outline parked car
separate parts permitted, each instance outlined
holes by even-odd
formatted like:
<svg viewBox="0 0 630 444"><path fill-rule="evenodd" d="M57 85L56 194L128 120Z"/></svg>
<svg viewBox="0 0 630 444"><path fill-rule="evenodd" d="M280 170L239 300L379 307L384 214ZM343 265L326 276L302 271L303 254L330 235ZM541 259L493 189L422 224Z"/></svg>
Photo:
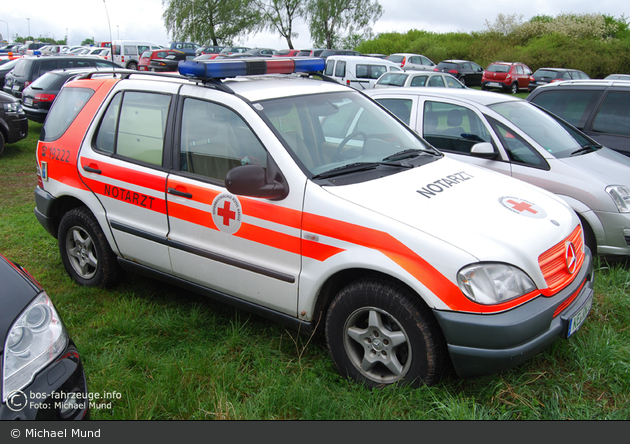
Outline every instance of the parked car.
<svg viewBox="0 0 630 444"><path fill-rule="evenodd" d="M352 50L327 49L325 49L320 52L318 56L314 57L319 57L325 59L326 59L330 56L334 55L355 56L363 56L360 52Z"/></svg>
<svg viewBox="0 0 630 444"><path fill-rule="evenodd" d="M611 74L604 78L606 80L630 80L630 74Z"/></svg>
<svg viewBox="0 0 630 444"><path fill-rule="evenodd" d="M467 88L452 75L448 73L434 72L419 72L406 71L404 72L388 72L382 75L372 87L376 89L380 88L407 87L415 86L420 87L438 87L461 88Z"/></svg>
<svg viewBox="0 0 630 444"><path fill-rule="evenodd" d="M59 314L49 296L37 280L21 266L10 261L0 254L0 305L0 328L2 376L2 401L0 405L0 420L36 420L40 421L89 419L90 414L87 385L80 354L64 325Z"/></svg>
<svg viewBox="0 0 630 444"><path fill-rule="evenodd" d="M244 47L228 46L230 47L225 47L221 50L219 54L226 55L228 55L236 53L243 53L252 48L247 47Z"/></svg>
<svg viewBox="0 0 630 444"><path fill-rule="evenodd" d="M22 95L22 106L28 119L36 122L43 123L51 106L63 85L72 78L85 73L90 72L98 71L99 67L91 67L87 68L78 68L47 71L24 89ZM114 63L104 69L110 70L115 67Z"/></svg>
<svg viewBox="0 0 630 444"><path fill-rule="evenodd" d="M196 57L196 51L202 47L197 44L190 42L174 42L170 44L170 49L179 51L184 53L192 58Z"/></svg>
<svg viewBox="0 0 630 444"><path fill-rule="evenodd" d="M80 56L87 55L91 50L91 48L87 47L80 47L82 48L77 48L71 49L66 52L66 55L70 56L71 55L76 56Z"/></svg>
<svg viewBox="0 0 630 444"><path fill-rule="evenodd" d="M590 79L588 75L582 71L574 69L558 68L540 68L534 72L530 79L528 90L530 93L539 86L551 83L567 80Z"/></svg>
<svg viewBox="0 0 630 444"><path fill-rule="evenodd" d="M550 111L580 129L600 144L630 157L630 82L623 80L576 80L553 83L536 88L526 99Z"/></svg>
<svg viewBox="0 0 630 444"><path fill-rule="evenodd" d="M33 55L34 51L38 50L43 47L48 45L47 43L43 42L29 42L27 43L26 43L22 50L24 55Z"/></svg>
<svg viewBox="0 0 630 444"><path fill-rule="evenodd" d="M481 90L498 89L515 94L520 90L527 89L529 84L532 73L531 69L525 64L518 62L493 62L483 72L481 84Z"/></svg>
<svg viewBox="0 0 630 444"><path fill-rule="evenodd" d="M254 56L269 57L273 56L278 52L274 49L268 48L253 48L244 52L243 54L249 54Z"/></svg>
<svg viewBox="0 0 630 444"><path fill-rule="evenodd" d="M158 59L151 59L149 62L148 70L154 72L175 72L178 70L178 66L179 62L183 60L187 60L187 55L184 53L179 51L174 53L166 55L164 58Z"/></svg>
<svg viewBox="0 0 630 444"><path fill-rule="evenodd" d="M66 48L70 49L69 48L69 46L65 45L49 45L48 47L40 48L40 52L42 56L51 55L59 55Z"/></svg>
<svg viewBox="0 0 630 444"><path fill-rule="evenodd" d="M433 70L437 72L447 72L451 74L455 77L462 83L467 86L481 86L481 82L483 73L483 67L474 62L465 60L443 60Z"/></svg>
<svg viewBox="0 0 630 444"><path fill-rule="evenodd" d="M336 55L327 57L324 74L339 82L357 89L371 89L379 78L385 73L391 71L402 72L398 65L389 61L370 57L360 56L348 56Z"/></svg>
<svg viewBox="0 0 630 444"><path fill-rule="evenodd" d="M320 54L325 50L323 49L303 49L305 50L300 50L297 56L316 57L320 57Z"/></svg>
<svg viewBox="0 0 630 444"><path fill-rule="evenodd" d="M5 54L11 52L17 52L19 48L22 45L19 43L8 43L10 44L6 44L1 47L0 48L0 54Z"/></svg>
<svg viewBox="0 0 630 444"><path fill-rule="evenodd" d="M388 60L398 64L403 70L412 70L429 71L433 71L436 66L436 64L427 57L422 55L417 54L405 53L395 53L388 56L386 60Z"/></svg>
<svg viewBox="0 0 630 444"><path fill-rule="evenodd" d="M112 57L113 57L112 61L123 68L135 70L137 69L139 58L142 53L147 50L158 49L164 49L161 45L148 41L126 40L116 40L111 43Z"/></svg>
<svg viewBox="0 0 630 444"><path fill-rule="evenodd" d="M121 268L159 278L293 327L301 333L323 335L340 373L372 388L392 384L436 384L451 363L460 376L473 377L517 366L561 338L570 340L587 318L594 297L592 254L583 246L580 218L559 197L529 184L445 157L360 91L307 74L324 70L323 59L305 57L289 62L279 59L179 63L179 75L128 76L114 83L107 77L68 82L58 96L43 127L36 151L35 216L49 234L57 237L61 260L69 275L81 286L111 286L121 279ZM254 72L288 74L298 71L305 77L275 76L230 79ZM63 161L50 155L54 148L72 152ZM97 259L86 262L78 251Z"/></svg>
<svg viewBox="0 0 630 444"><path fill-rule="evenodd" d="M526 181L556 194L575 210L582 222L586 244L593 252L606 256L626 257L630 255L630 159L599 144L571 125L526 100L475 90L411 88L390 90L371 90L368 94L400 117L435 147L457 159ZM397 109L407 107L404 115L400 116Z"/></svg>
<svg viewBox="0 0 630 444"><path fill-rule="evenodd" d="M93 57L71 56L41 57L31 56L20 59L12 71L5 76L5 84L3 88L5 92L13 94L16 98L21 98L23 89L29 85L35 80L46 72L56 69L71 68L96 67L108 68L114 66L113 62Z"/></svg>
<svg viewBox="0 0 630 444"><path fill-rule="evenodd" d="M212 46L206 46L200 47L195 51L195 55L198 56L205 54L219 54L224 48L224 46L214 46L210 45Z"/></svg>
<svg viewBox="0 0 630 444"><path fill-rule="evenodd" d="M0 103L2 106L0 109L0 155L4 151L5 145L14 143L27 137L28 133L28 122L20 101L11 95L4 92L0 92Z"/></svg>
<svg viewBox="0 0 630 444"><path fill-rule="evenodd" d="M276 57L290 57L297 56L300 51L301 50L293 49L284 49L276 52L273 56Z"/></svg>
<svg viewBox="0 0 630 444"><path fill-rule="evenodd" d="M0 88L4 87L6 75L15 67L19 58L16 58L12 60L7 60L0 64Z"/></svg>
<svg viewBox="0 0 630 444"><path fill-rule="evenodd" d="M152 50L147 50L142 53L138 61L137 71L149 71L150 61L156 59L162 59L171 54L176 54L178 53L185 54L179 51L168 49L156 49Z"/></svg>

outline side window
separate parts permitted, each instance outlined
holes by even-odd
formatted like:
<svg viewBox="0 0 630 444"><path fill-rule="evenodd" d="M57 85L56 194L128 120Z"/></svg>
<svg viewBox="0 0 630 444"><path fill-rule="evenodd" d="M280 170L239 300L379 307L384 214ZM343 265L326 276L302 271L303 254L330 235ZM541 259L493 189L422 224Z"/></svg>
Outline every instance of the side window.
<svg viewBox="0 0 630 444"><path fill-rule="evenodd" d="M424 76L416 76L412 78L410 86L425 86L427 81L428 76L422 75Z"/></svg>
<svg viewBox="0 0 630 444"><path fill-rule="evenodd" d="M445 80L447 88L448 87L461 88L462 86L460 82L458 80L451 76L445 76Z"/></svg>
<svg viewBox="0 0 630 444"><path fill-rule="evenodd" d="M40 76L49 71L53 70L57 68L57 62L54 60L41 61L39 73Z"/></svg>
<svg viewBox="0 0 630 444"><path fill-rule="evenodd" d="M485 142L493 143L490 132L484 123L474 111L461 106L446 103L426 101L424 105L423 124L423 137L438 149L463 154L470 154L471 149L476 143Z"/></svg>
<svg viewBox="0 0 630 444"><path fill-rule="evenodd" d="M408 125L410 124L410 117L412 105L412 100L408 99L388 99L384 98L375 100L382 105L404 122Z"/></svg>
<svg viewBox="0 0 630 444"><path fill-rule="evenodd" d="M610 92L605 98L603 103L596 116L593 123L592 130L596 132L615 134L626 136L630 136L630 93L618 92Z"/></svg>
<svg viewBox="0 0 630 444"><path fill-rule="evenodd" d="M228 171L237 166L248 164L257 164L266 169L267 153L260 142L241 117L228 108L214 103L191 98L187 98L184 102L182 118L180 169L184 171L220 181L224 181Z"/></svg>
<svg viewBox="0 0 630 444"><path fill-rule="evenodd" d="M544 158L526 141L516 134L512 132L504 125L493 119L489 118L491 124L495 130L508 154L510 161L520 164L543 169L548 169L548 165Z"/></svg>
<svg viewBox="0 0 630 444"><path fill-rule="evenodd" d="M432 61L425 57L423 57L421 58L421 62L423 65L432 66L435 64Z"/></svg>
<svg viewBox="0 0 630 444"><path fill-rule="evenodd" d="M438 76L431 76L429 79L428 86L437 87L445 87L444 80L441 75L436 75Z"/></svg>
<svg viewBox="0 0 630 444"><path fill-rule="evenodd" d="M335 63L334 60L327 60L324 74L328 76L332 76L334 72L334 67Z"/></svg>
<svg viewBox="0 0 630 444"><path fill-rule="evenodd" d="M521 75L524 74L524 71L522 66L520 65L518 65L514 68L516 68L516 73Z"/></svg>
<svg viewBox="0 0 630 444"><path fill-rule="evenodd" d="M571 90L563 91L546 91L534 97L532 101L537 104L560 117L578 128L583 129L592 109L600 96L601 91Z"/></svg>
<svg viewBox="0 0 630 444"><path fill-rule="evenodd" d="M347 62L339 60L341 61L337 61L337 62L334 75L336 76L334 77L345 77L346 73L346 63Z"/></svg>
<svg viewBox="0 0 630 444"><path fill-rule="evenodd" d="M95 148L105 152L141 162L158 166L162 165L166 124L171 99L170 95L142 92L126 92L119 94L111 101L100 125L95 141Z"/></svg>

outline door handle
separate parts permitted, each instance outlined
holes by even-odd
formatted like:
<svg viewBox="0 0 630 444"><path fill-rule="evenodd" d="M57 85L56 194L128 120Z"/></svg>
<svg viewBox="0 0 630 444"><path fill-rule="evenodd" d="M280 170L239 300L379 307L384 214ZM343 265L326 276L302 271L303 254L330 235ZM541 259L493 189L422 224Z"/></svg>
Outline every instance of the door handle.
<svg viewBox="0 0 630 444"><path fill-rule="evenodd" d="M100 169L92 167L87 165L83 165L83 167L84 171L97 174L102 174L102 172Z"/></svg>
<svg viewBox="0 0 630 444"><path fill-rule="evenodd" d="M169 186L168 191L168 193L173 195L190 199L192 199L193 195L190 193L182 191L180 191L174 188L170 188Z"/></svg>

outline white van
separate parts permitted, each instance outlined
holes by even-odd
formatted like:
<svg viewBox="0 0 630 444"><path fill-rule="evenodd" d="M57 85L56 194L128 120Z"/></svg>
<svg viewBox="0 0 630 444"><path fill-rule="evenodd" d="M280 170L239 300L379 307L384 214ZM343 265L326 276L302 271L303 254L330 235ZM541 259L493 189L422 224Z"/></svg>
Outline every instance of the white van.
<svg viewBox="0 0 630 444"><path fill-rule="evenodd" d="M120 40L114 40L111 45L113 62L124 68L131 69L137 69L139 59L141 54L146 50L160 49L164 47L152 42L142 41Z"/></svg>
<svg viewBox="0 0 630 444"><path fill-rule="evenodd" d="M381 75L389 71L403 71L396 63L374 57L352 56L329 56L326 60L326 65L324 74L333 78L339 82L360 90L367 89L372 89L373 85Z"/></svg>

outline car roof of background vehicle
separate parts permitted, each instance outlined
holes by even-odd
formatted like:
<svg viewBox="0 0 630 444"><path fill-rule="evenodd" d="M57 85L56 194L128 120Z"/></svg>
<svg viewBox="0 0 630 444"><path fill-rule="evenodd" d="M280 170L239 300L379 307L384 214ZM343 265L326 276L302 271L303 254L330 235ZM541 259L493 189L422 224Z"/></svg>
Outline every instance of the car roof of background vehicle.
<svg viewBox="0 0 630 444"><path fill-rule="evenodd" d="M429 96L439 98L448 98L474 104L479 104L484 106L488 106L497 103L511 101L522 101L523 99L507 95L467 88L468 89L458 88L438 88L416 87L404 87L406 88L384 89L375 89L365 91L369 95L398 95L403 96L412 94L415 95Z"/></svg>
<svg viewBox="0 0 630 444"><path fill-rule="evenodd" d="M578 79L574 80L566 80L564 81L551 83L539 86L532 92L532 94L538 90L544 91L545 89L561 87L581 86L590 87L594 87L602 89L609 87L623 87L630 88L630 80L604 79Z"/></svg>

